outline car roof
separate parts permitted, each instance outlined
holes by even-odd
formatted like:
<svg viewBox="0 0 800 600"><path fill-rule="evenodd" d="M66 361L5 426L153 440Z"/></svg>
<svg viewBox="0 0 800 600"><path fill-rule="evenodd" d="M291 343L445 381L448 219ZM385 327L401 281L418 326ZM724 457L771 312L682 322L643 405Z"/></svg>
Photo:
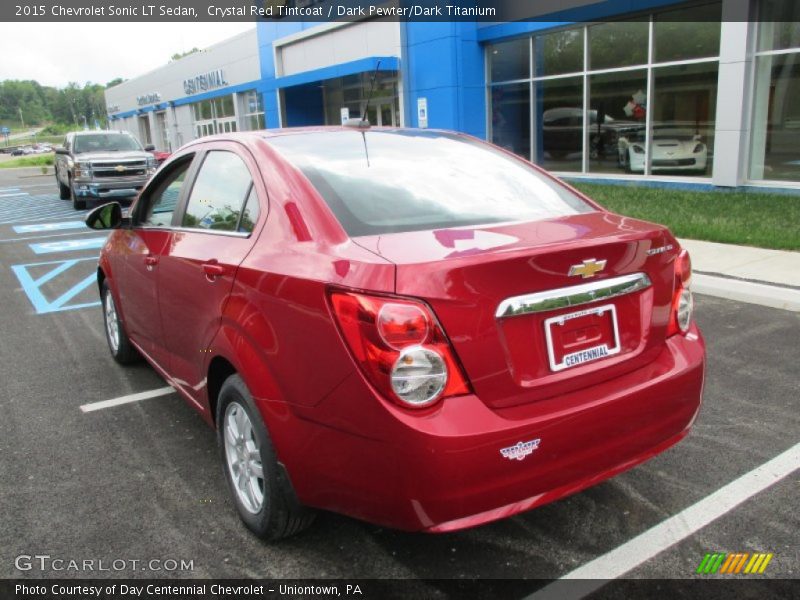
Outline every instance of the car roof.
<svg viewBox="0 0 800 600"><path fill-rule="evenodd" d="M279 138L312 134L319 135L330 135L344 133L351 133L358 136L366 132L385 133L401 135L406 132L412 133L418 137L424 136L433 138L444 135L459 138L469 138L473 136L460 132L441 129L429 129L394 127L382 127L374 126L362 128L354 126L308 126L306 127L295 127L246 131L228 132L204 136L188 142L182 146L180 150L189 149L206 143L225 142L233 142L238 143L255 151L259 144L264 144L271 147L270 140Z"/></svg>
<svg viewBox="0 0 800 600"><path fill-rule="evenodd" d="M80 136L88 135L107 134L132 135L129 131L107 130L88 130L90 131L83 130L79 131L71 132L73 135Z"/></svg>

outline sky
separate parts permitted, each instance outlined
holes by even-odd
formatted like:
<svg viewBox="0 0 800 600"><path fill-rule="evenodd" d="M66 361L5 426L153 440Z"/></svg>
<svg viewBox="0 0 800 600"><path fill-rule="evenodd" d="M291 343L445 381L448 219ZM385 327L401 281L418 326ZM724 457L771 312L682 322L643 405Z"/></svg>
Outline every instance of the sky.
<svg viewBox="0 0 800 600"><path fill-rule="evenodd" d="M0 81L7 79L35 80L44 85L62 87L73 81L82 85L88 82L104 84L117 77L129 79L167 63L173 54L186 51L196 46L201 49L255 27L252 23L0 23Z"/></svg>

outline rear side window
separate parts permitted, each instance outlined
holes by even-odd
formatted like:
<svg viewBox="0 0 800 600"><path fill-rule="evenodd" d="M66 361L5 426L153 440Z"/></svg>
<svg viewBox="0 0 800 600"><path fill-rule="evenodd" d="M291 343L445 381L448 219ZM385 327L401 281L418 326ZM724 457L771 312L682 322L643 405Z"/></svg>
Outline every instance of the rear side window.
<svg viewBox="0 0 800 600"><path fill-rule="evenodd" d="M254 186L251 185L250 189L241 218L238 231L250 233L252 232L260 214L260 210L258 198Z"/></svg>
<svg viewBox="0 0 800 600"><path fill-rule="evenodd" d="M291 134L272 137L268 141L310 180L350 236L375 235L390 233L516 221L533 221L593 211L592 207L564 187L542 175L532 167L488 145L456 135L430 131L354 131Z"/></svg>
<svg viewBox="0 0 800 600"><path fill-rule="evenodd" d="M219 231L237 231L244 204L250 192L252 181L249 170L240 157L233 153L225 151L211 151L206 156L195 180L183 219L182 226L186 227Z"/></svg>

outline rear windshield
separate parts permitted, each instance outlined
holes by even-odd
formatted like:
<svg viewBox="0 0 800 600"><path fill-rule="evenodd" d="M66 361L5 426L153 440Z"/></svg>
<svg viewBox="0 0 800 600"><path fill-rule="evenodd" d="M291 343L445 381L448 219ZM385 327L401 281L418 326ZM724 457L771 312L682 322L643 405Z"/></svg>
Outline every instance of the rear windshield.
<svg viewBox="0 0 800 600"><path fill-rule="evenodd" d="M505 222L539 220L593 211L592 207L560 185L544 177L530 166L487 145L468 138L439 132L411 131L354 131L285 134L270 138L269 143L299 169L312 183L351 237Z"/></svg>
<svg viewBox="0 0 800 600"><path fill-rule="evenodd" d="M122 134L105 134L99 133L93 134L75 136L74 145L74 153L80 153L102 151L129 151L142 150L141 146L137 140L131 136Z"/></svg>

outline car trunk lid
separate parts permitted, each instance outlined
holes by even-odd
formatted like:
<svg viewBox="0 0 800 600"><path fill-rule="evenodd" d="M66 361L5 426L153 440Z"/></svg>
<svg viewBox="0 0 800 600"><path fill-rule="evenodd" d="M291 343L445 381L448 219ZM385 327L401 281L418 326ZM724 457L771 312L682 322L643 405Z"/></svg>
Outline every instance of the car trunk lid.
<svg viewBox="0 0 800 600"><path fill-rule="evenodd" d="M401 233L357 238L357 242L396 264L396 293L422 299L430 304L451 341L478 396L490 406L500 408L535 401L607 380L645 364L656 357L665 339L674 281L673 263L679 245L665 228L602 211L538 222ZM508 310L522 305L526 310Z"/></svg>

